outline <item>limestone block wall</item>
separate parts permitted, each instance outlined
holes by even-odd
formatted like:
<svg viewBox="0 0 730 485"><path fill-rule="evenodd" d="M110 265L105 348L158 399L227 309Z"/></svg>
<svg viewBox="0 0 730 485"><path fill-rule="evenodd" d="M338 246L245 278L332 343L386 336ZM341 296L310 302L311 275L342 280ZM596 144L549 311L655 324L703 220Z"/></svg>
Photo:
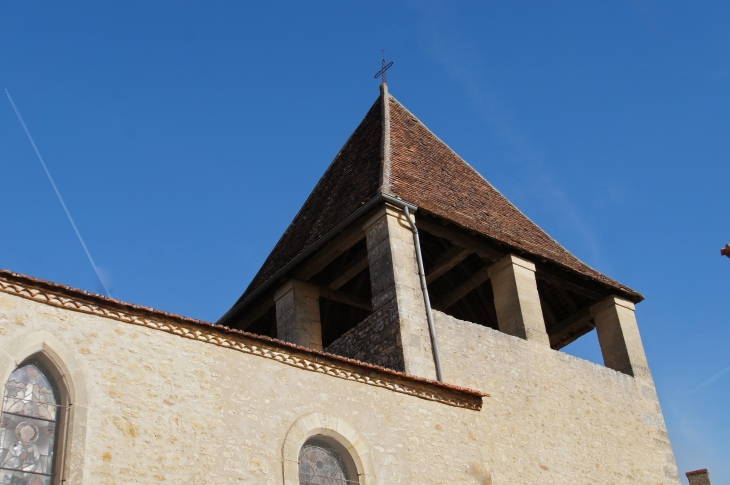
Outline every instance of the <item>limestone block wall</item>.
<svg viewBox="0 0 730 485"><path fill-rule="evenodd" d="M359 433L358 446L367 450L373 473L367 484L492 484L485 458L481 454L478 412L311 370L278 361L279 354L256 355L175 334L182 332L160 321L160 330L66 309L0 292L0 377L3 383L26 353L44 349L61 361L75 394L70 431L70 465L66 484L157 484L161 483L212 484L284 484L282 457L286 438L295 423L311 413L321 413Z"/></svg>
<svg viewBox="0 0 730 485"><path fill-rule="evenodd" d="M277 335L282 340L322 351L322 342L319 297L319 290L317 286L296 280L290 280L275 292L276 310Z"/></svg>
<svg viewBox="0 0 730 485"><path fill-rule="evenodd" d="M164 483L219 484L295 484L296 435L302 437L305 429L328 428L348 435L367 465L362 484L470 484L495 485L532 484L679 484L674 459L653 384L488 328L435 313L446 382L488 392L481 412L407 394L379 381L383 373L353 380L346 368L324 370L317 360L301 361L307 351L286 351L250 340L246 352L190 323L127 317L123 322L112 307L107 317L61 308L38 300L46 297L26 290L35 300L7 294L0 278L0 378L3 385L16 365L33 352L46 351L60 366L73 392L66 484L141 484Z"/></svg>
<svg viewBox="0 0 730 485"><path fill-rule="evenodd" d="M445 381L490 393L478 418L479 440L496 484L672 484L680 483L676 465L656 393L651 380L643 381L605 367L547 348L543 344L517 338L483 326L458 320L436 310L435 317Z"/></svg>

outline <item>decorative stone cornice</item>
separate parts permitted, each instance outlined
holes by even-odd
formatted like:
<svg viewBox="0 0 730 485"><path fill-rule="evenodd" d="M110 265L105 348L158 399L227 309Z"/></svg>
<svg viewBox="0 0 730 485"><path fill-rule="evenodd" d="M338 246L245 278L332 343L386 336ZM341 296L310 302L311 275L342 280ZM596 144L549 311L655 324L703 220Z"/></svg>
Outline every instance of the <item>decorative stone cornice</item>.
<svg viewBox="0 0 730 485"><path fill-rule="evenodd" d="M326 374L333 377L357 382L432 401L473 410L481 410L483 394L473 390L441 384L352 360L300 347L284 342L161 312L128 304L66 287L3 271L0 275L0 291L9 294L63 309L95 315L164 332L277 361L304 370Z"/></svg>

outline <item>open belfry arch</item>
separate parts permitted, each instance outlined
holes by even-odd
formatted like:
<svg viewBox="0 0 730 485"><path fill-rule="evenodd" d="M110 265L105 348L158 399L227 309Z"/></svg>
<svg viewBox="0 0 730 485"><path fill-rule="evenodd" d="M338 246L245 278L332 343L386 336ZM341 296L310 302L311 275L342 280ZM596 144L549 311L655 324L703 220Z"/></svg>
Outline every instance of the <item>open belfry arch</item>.
<svg viewBox="0 0 730 485"><path fill-rule="evenodd" d="M634 314L634 305L643 299L642 295L594 270L576 258L516 208L482 176L455 153L391 95L384 83L379 97L333 161L240 299L218 322L229 327L277 338L305 347L337 354L426 378L436 379L436 365L433 332L429 332L428 316L416 258L421 251L432 310L475 323L557 350L596 328L606 366L630 375L649 373ZM415 246L413 230L404 211L407 206L420 234L420 247Z"/></svg>

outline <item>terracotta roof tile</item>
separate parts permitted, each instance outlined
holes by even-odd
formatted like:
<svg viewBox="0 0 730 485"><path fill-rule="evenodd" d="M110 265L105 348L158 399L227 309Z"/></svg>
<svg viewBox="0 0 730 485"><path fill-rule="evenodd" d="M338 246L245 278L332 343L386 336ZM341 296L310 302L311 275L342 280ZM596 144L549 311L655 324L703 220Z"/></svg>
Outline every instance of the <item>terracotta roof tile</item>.
<svg viewBox="0 0 730 485"><path fill-rule="evenodd" d="M391 176L390 186L392 194L418 206L420 210L424 210L513 247L544 258L641 300L641 295L627 287L603 275L576 258L515 207L480 174L447 146L396 100L390 96Z"/></svg>
<svg viewBox="0 0 730 485"><path fill-rule="evenodd" d="M636 301L644 299L639 293L603 275L576 258L515 207L480 174L454 152L394 98L388 94L386 88L329 167L240 299L244 299L334 227L383 190L417 206L422 210L510 246L545 259L610 287ZM386 169L382 170L384 153L390 153ZM389 150L384 150L383 143L390 143ZM384 123L384 112L389 123Z"/></svg>
<svg viewBox="0 0 730 485"><path fill-rule="evenodd" d="M280 269L376 195L378 191L380 178L380 154L382 142L382 104L379 99L370 109L365 117L330 165L290 225L282 236L241 298L241 300L266 281Z"/></svg>

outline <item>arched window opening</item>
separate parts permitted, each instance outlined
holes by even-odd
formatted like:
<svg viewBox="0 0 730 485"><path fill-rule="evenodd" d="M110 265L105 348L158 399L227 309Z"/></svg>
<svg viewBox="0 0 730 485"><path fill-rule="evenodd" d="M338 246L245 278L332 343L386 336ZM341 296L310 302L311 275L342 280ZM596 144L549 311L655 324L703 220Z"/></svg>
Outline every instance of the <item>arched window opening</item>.
<svg viewBox="0 0 730 485"><path fill-rule="evenodd" d="M307 440L302 447L299 454L299 485L350 485L359 484L358 472L355 463L345 447L335 440L329 437L321 435L315 435Z"/></svg>
<svg viewBox="0 0 730 485"><path fill-rule="evenodd" d="M55 470L54 461L57 449L60 399L57 386L55 386L49 372L43 372L44 367L39 362L23 363L12 373L6 384L0 428L0 485L50 485L55 482L54 477Z"/></svg>

